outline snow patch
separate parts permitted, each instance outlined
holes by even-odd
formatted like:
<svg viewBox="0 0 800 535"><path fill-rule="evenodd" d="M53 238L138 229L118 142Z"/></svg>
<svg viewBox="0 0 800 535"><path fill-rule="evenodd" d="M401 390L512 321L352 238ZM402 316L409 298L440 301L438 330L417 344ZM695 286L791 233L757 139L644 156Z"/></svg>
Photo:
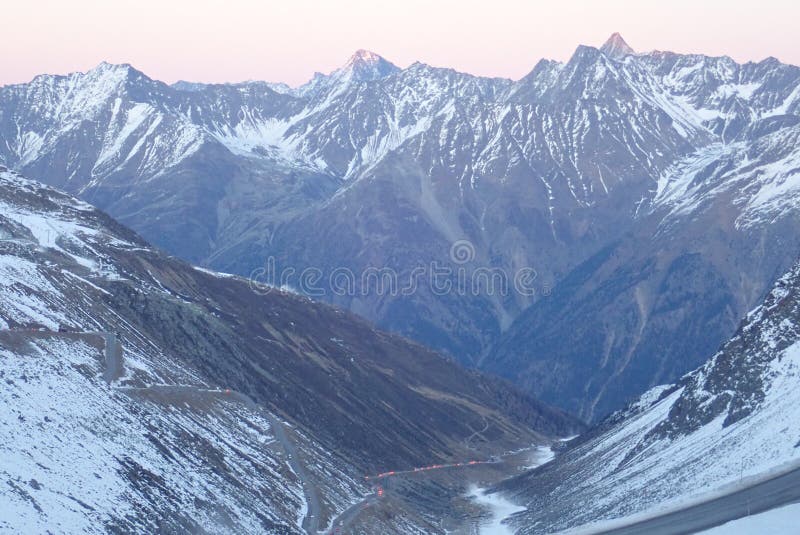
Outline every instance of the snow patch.
<svg viewBox="0 0 800 535"><path fill-rule="evenodd" d="M474 500L476 503L489 509L491 516L490 520L483 522L479 528L480 535L513 535L514 532L511 527L503 522L514 514L525 510L525 507L516 505L498 493L487 493L485 489L478 488L473 486L468 493L468 497Z"/></svg>

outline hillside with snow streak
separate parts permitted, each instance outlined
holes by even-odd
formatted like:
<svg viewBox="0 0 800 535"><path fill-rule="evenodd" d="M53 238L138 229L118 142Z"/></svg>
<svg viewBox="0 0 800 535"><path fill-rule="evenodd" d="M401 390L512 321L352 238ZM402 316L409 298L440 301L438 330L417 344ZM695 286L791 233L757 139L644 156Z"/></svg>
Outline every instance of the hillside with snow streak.
<svg viewBox="0 0 800 535"><path fill-rule="evenodd" d="M688 503L724 489L732 489L774 472L800 466L800 278L800 263L780 279L762 304L750 313L732 339L702 367L688 374L674 384L652 389L626 410L617 413L551 463L499 487L513 502L527 507L512 520L519 533L543 533Z"/></svg>

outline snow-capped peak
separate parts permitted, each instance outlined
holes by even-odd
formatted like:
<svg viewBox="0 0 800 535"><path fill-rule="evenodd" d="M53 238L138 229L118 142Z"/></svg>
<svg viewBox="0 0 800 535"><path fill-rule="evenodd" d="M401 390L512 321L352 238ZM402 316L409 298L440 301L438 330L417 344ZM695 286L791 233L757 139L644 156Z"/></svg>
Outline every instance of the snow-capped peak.
<svg viewBox="0 0 800 535"><path fill-rule="evenodd" d="M126 78L138 76L147 77L128 63L116 64L103 61L85 74L88 76L99 77L107 77L111 76L119 78Z"/></svg>
<svg viewBox="0 0 800 535"><path fill-rule="evenodd" d="M371 64L376 64L382 61L386 61L381 56L371 51L363 49L359 49L352 55L348 61L347 65L354 65L362 63Z"/></svg>
<svg viewBox="0 0 800 535"><path fill-rule="evenodd" d="M367 82L381 79L401 71L398 67L376 53L363 49L358 49L342 67L327 75L316 73L311 80L295 90L293 94L303 97L314 97L323 94L329 96L338 94L353 82Z"/></svg>
<svg viewBox="0 0 800 535"><path fill-rule="evenodd" d="M392 74L400 70L399 68L381 56L371 51L360 49L354 53L343 67L334 73L352 80L361 81L369 81L379 79Z"/></svg>
<svg viewBox="0 0 800 535"><path fill-rule="evenodd" d="M609 57L614 59L618 59L628 55L635 55L635 50L629 46L620 33L615 32L601 47L601 51Z"/></svg>
<svg viewBox="0 0 800 535"><path fill-rule="evenodd" d="M113 70L111 71L121 70L126 71L132 68L131 65L126 63L122 64L118 64L112 63L106 61L102 61L91 71L106 71Z"/></svg>

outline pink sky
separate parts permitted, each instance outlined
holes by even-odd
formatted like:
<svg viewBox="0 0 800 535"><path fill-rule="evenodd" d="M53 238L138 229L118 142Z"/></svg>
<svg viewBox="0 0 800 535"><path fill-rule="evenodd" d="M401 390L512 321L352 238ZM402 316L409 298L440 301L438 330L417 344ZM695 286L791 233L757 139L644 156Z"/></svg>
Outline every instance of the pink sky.
<svg viewBox="0 0 800 535"><path fill-rule="evenodd" d="M308 80L314 71L328 72L344 63L357 48L369 49L404 67L416 60L476 74L518 78L528 73L539 58L567 59L579 43L598 46L616 30L638 51L657 49L731 56L740 61L762 59L771 55L787 63L800 64L800 40L797 36L800 3L795 0L673 0L669 2L645 0L569 0L543 1L505 0L104 0L8 0L3 2L0 56L0 85L28 81L36 74L86 71L101 62L130 63L152 77L169 82L181 80L216 82L257 79L295 84Z"/></svg>

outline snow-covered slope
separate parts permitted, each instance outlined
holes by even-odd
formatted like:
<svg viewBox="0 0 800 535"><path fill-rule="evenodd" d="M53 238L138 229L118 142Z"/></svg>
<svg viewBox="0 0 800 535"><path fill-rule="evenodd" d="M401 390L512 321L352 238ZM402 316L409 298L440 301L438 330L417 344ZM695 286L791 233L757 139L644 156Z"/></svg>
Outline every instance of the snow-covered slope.
<svg viewBox="0 0 800 535"><path fill-rule="evenodd" d="M800 115L757 120L748 128L745 140L729 143L719 143L711 145L692 155L677 162L660 177L653 201L654 209L666 208L670 211L661 224L663 228L679 225L682 218L694 216L707 209L713 199L730 197L730 205L739 212L733 222L737 229L759 226L782 219L793 212L800 194Z"/></svg>
<svg viewBox="0 0 800 535"><path fill-rule="evenodd" d="M762 305L750 313L733 338L703 366L674 384L652 389L626 410L614 415L597 430L546 467L505 484L517 502L528 508L513 521L521 533L540 533L628 515L701 496L800 462L800 319L800 263L779 280Z"/></svg>
<svg viewBox="0 0 800 535"><path fill-rule="evenodd" d="M0 491L3 512L0 529L11 532L220 531L302 533L301 525L309 505L303 487L274 431L280 420L248 399L210 384L206 375L179 359L169 346L157 346L131 316L113 306L114 295L123 287L138 287L138 292L167 292L166 287L153 288L122 266L118 255L147 254L149 247L141 239L86 204L0 169L0 375L3 379L0 477L6 483ZM326 502L341 507L356 497L360 485L341 471L347 463L327 461L319 445L310 442L304 446L315 453L333 478L319 486L328 486Z"/></svg>
<svg viewBox="0 0 800 535"><path fill-rule="evenodd" d="M0 395L0 476L4 483L0 491L0 529L14 532L219 531L283 533L315 532L369 493L364 474L506 451L579 430L582 424L515 391L505 383L466 371L438 355L395 336L382 333L353 315L292 295L251 286L244 280L194 268L150 247L143 239L86 203L0 168L0 374L4 387ZM400 516L396 532L412 532L429 521ZM467 442L482 425L487 431L487 440Z"/></svg>
<svg viewBox="0 0 800 535"><path fill-rule="evenodd" d="M278 453L270 423L260 414L221 396L216 400L187 395L164 399L131 390L110 388L104 380L103 338L99 336L0 332L0 359L4 384L0 397L2 404L0 476L5 483L0 491L3 512L0 529L10 532L62 532L83 533L169 531L212 531L230 529L239 531L299 533L305 501L300 483Z"/></svg>

